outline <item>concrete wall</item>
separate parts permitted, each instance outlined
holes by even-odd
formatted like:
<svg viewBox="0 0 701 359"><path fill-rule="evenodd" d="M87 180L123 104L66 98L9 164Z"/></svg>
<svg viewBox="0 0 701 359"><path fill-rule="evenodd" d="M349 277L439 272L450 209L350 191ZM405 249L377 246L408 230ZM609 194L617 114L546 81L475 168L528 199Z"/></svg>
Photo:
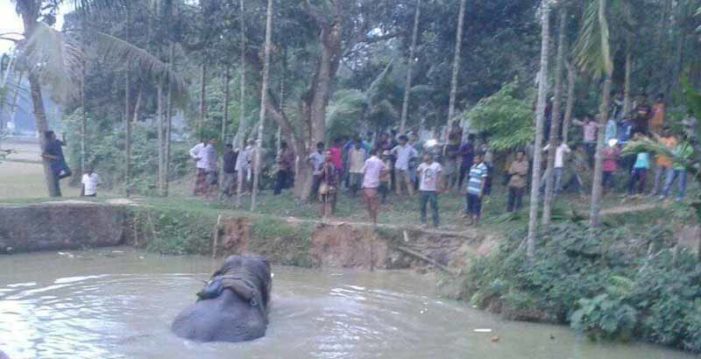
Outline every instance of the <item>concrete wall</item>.
<svg viewBox="0 0 701 359"><path fill-rule="evenodd" d="M0 206L0 254L34 251L76 249L88 247L115 246L123 243L126 214L124 208L119 206L88 203L70 203L62 202L15 206Z"/></svg>

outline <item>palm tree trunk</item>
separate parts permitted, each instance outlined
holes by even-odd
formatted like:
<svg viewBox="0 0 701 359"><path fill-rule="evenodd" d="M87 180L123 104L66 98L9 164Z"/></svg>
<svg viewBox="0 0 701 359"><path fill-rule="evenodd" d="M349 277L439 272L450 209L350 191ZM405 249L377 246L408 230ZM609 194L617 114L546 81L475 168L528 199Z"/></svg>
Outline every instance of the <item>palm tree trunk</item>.
<svg viewBox="0 0 701 359"><path fill-rule="evenodd" d="M416 43L417 45L418 29L420 14L421 0L417 0L416 5L414 20L411 43L407 65L407 69L405 82L404 95L402 106L400 129L400 134L404 134L408 112L409 101L412 81L412 70L414 62Z"/></svg>
<svg viewBox="0 0 701 359"><path fill-rule="evenodd" d="M167 80L166 117L165 144L164 174L164 183L161 195L165 197L168 196L171 151L172 135L172 111L173 107L172 100L172 86L170 77L168 75ZM171 42L170 46L168 66L171 73L174 68L174 43Z"/></svg>
<svg viewBox="0 0 701 359"><path fill-rule="evenodd" d="M460 62L460 57L462 38L466 0L461 0L459 12L454 51L454 57L452 66L451 87L449 101L448 116L447 123L448 129L454 116L458 77Z"/></svg>
<svg viewBox="0 0 701 359"><path fill-rule="evenodd" d="M550 5L550 0L542 0L541 23L542 28L541 41L540 68L538 86L538 96L536 110L536 128L534 148L530 201L529 224L527 242L527 256L532 259L535 255L538 215L538 208L540 197L541 166L543 135L543 127L544 123L546 99L548 92L548 66L550 35L549 25Z"/></svg>
<svg viewBox="0 0 701 359"><path fill-rule="evenodd" d="M251 210L255 212L261 165L261 156L266 107L268 92L270 58L272 31L273 0L268 0L266 19L266 26L263 71L261 91L261 102L259 118L258 131L255 154L254 165L254 176L251 201Z"/></svg>
<svg viewBox="0 0 701 359"><path fill-rule="evenodd" d="M591 206L590 217L590 223L592 228L600 227L601 222L600 213L601 205L601 201L603 193L603 160L601 153L604 147L605 133L604 129L608 120L608 112L610 99L611 79L611 75L607 73L603 87L602 101L599 112L599 129L597 137L597 147L595 157L594 177L593 177Z"/></svg>
<svg viewBox="0 0 701 359"><path fill-rule="evenodd" d="M569 130L572 118L575 100L576 71L575 66L569 63L566 65L567 71L567 79L568 83L567 88L567 99L565 109L565 113L563 121L562 135L563 139L563 143L567 143L569 138Z"/></svg>
<svg viewBox="0 0 701 359"><path fill-rule="evenodd" d="M246 68L245 53L245 46L246 40L245 29L244 0L239 0L240 10L241 15L240 20L240 75L239 106L240 110L239 117L239 126L237 132L235 147L239 149L239 155L242 154L244 147L244 140L246 128L245 105ZM245 174L241 171L237 171L237 186L236 207L239 208L241 204L241 195Z"/></svg>
<svg viewBox="0 0 701 359"><path fill-rule="evenodd" d="M163 81L159 81L157 85L157 128L158 150L158 164L157 187L159 194L163 193L165 178L165 133L164 104L163 85Z"/></svg>
<svg viewBox="0 0 701 359"><path fill-rule="evenodd" d="M560 118L562 94L562 82L564 62L564 55L566 44L566 34L567 12L565 7L561 6L559 13L559 27L558 46L556 58L554 100L551 115L551 126L549 136L549 145L552 150L548 151L547 160L547 172L544 203L543 204L543 212L542 223L544 228L549 227L551 220L552 206L554 190L554 172L555 148L557 145L557 141L560 137Z"/></svg>
<svg viewBox="0 0 701 359"><path fill-rule="evenodd" d="M206 118L206 79L207 65L203 62L201 66L200 100L199 109L199 117L197 127L199 137L202 136L202 131Z"/></svg>
<svg viewBox="0 0 701 359"><path fill-rule="evenodd" d="M87 118L85 84L86 75L85 62L83 62L83 68L81 74L81 128L80 126L81 136L80 150L81 156L81 174L85 173L86 165L86 153L87 131Z"/></svg>
<svg viewBox="0 0 701 359"><path fill-rule="evenodd" d="M131 168L131 149L132 127L130 119L131 112L130 97L130 67L128 61L127 64L125 79L125 150L125 193L128 198L130 196Z"/></svg>
<svg viewBox="0 0 701 359"><path fill-rule="evenodd" d="M221 128L221 143L223 144L227 143L227 124L229 120L229 116L228 109L229 111L230 93L230 67L231 66L227 65L225 70L224 87L224 93L223 114Z"/></svg>
<svg viewBox="0 0 701 359"><path fill-rule="evenodd" d="M624 94L623 110L623 114L627 116L632 109L631 92L631 88L632 62L632 36L629 32L626 37L625 64Z"/></svg>

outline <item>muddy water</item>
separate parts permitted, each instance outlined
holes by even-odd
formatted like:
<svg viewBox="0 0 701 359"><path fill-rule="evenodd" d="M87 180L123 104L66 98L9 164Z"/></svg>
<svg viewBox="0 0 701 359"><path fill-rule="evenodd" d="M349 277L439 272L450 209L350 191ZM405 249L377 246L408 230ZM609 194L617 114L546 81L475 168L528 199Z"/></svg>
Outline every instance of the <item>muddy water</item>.
<svg viewBox="0 0 701 359"><path fill-rule="evenodd" d="M274 267L273 303L267 337L253 342L240 344L199 344L177 338L169 332L169 325L179 310L194 300L194 295L215 265L211 260L201 257L163 257L122 249L84 252L31 254L0 257L0 348L12 358L358 358L613 358L621 359L669 358L689 358L693 356L640 344L624 345L592 344L563 327L503 321L494 316L470 308L464 304L440 299L434 292L434 282L428 278L405 272L386 272L364 273L335 270L309 270L281 267ZM474 332L479 328L493 329L489 334Z"/></svg>

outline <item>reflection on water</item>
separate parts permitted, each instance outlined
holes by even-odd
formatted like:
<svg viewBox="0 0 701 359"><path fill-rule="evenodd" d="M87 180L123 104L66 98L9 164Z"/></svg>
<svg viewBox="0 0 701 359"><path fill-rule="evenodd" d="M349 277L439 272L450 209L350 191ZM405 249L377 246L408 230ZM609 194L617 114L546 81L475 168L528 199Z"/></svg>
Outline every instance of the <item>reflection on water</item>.
<svg viewBox="0 0 701 359"><path fill-rule="evenodd" d="M170 322L180 310L195 299L194 295L217 264L205 257L165 257L133 251L101 250L60 255L55 253L0 256L0 348L14 358L227 358L236 357L277 358L567 358L692 358L690 355L639 344L630 345L594 344L576 336L565 327L509 322L459 303L440 299L435 295L432 282L427 278L404 272L382 272L368 273L328 270L309 270L281 267L274 267L273 299L267 336L254 342L237 344L221 343L200 344L179 339L169 332ZM476 328L491 328L493 333L476 333ZM497 342L490 341L493 335L501 339Z"/></svg>

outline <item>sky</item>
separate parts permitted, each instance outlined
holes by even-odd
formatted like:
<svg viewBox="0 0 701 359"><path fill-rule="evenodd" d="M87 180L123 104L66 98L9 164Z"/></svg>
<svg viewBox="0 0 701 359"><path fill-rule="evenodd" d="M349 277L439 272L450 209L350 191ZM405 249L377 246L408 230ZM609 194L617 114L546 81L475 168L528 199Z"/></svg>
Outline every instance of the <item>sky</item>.
<svg viewBox="0 0 701 359"><path fill-rule="evenodd" d="M22 19L16 14L14 1L10 0L0 0L0 34L11 32L17 32L22 33L23 31ZM13 42L0 39L0 54L6 52L13 47ZM61 28L63 21L63 12L59 10L59 13L57 17L57 23L56 28Z"/></svg>

